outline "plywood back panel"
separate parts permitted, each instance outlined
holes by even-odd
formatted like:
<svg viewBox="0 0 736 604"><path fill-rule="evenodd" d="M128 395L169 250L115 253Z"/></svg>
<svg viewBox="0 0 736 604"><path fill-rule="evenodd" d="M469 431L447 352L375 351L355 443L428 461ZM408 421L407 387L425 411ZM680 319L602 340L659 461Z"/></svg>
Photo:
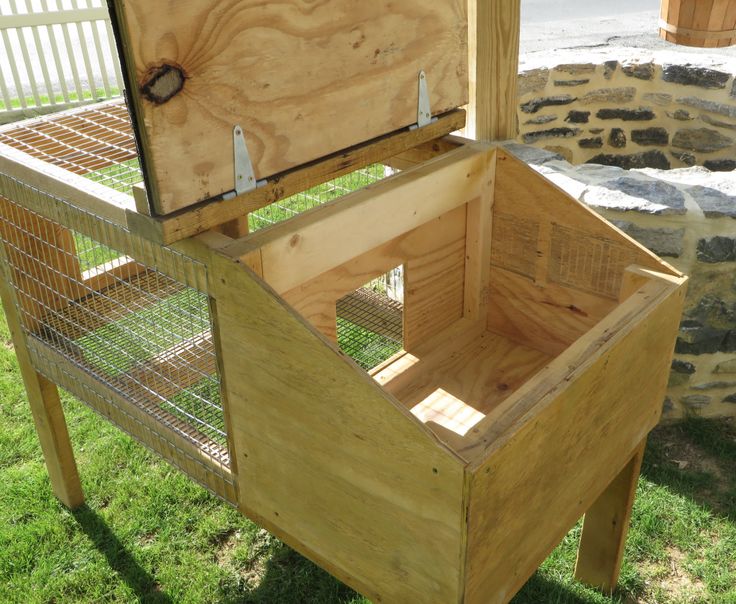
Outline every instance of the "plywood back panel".
<svg viewBox="0 0 736 604"><path fill-rule="evenodd" d="M298 312L326 337L335 340L336 301L402 263L407 273L405 288L405 339L410 334L418 339L420 334L416 330L425 330L423 321L431 312L425 308L430 302L424 298L439 285L450 285L449 289L434 293L445 294L445 305L436 300L435 311L439 316L431 322L432 333L462 317L463 283L463 271L466 224L466 206L461 206L308 281L284 293L283 298Z"/></svg>
<svg viewBox="0 0 736 604"><path fill-rule="evenodd" d="M489 329L550 354L558 354L605 316L617 303L626 268L634 264L672 275L679 273L525 164L511 155L499 150L497 163L493 218L489 316Z"/></svg>
<svg viewBox="0 0 736 604"><path fill-rule="evenodd" d="M5 241L6 253L11 264L21 313L21 323L31 331L37 331L46 315L66 306L85 293L80 285L82 276L76 253L74 238L70 231L0 196L0 239Z"/></svg>
<svg viewBox="0 0 736 604"><path fill-rule="evenodd" d="M234 189L232 132L236 123L243 127L258 180L417 122L418 77L421 69L427 74L432 111L434 115L466 104L468 95L467 44L467 7L463 0L420 1L354 0L262 2L253 0L160 0L112 0L147 180L155 212L165 214Z"/></svg>

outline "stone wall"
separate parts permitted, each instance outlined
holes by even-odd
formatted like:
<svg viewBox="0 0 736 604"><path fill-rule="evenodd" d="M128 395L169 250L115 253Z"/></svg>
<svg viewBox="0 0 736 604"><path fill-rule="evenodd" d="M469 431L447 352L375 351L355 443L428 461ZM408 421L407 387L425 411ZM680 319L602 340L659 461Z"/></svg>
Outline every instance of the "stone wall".
<svg viewBox="0 0 736 604"><path fill-rule="evenodd" d="M519 122L522 141L556 152L574 164L590 162L627 168L648 168L665 169L701 165L713 170L735 170L736 164L736 65L694 54L692 64L681 64L683 54L654 53L636 51L626 59L588 53L583 62L570 53L547 56L543 65L523 65L519 78Z"/></svg>
<svg viewBox="0 0 736 604"><path fill-rule="evenodd" d="M647 169L624 170L620 168L594 164L572 165L559 154L524 145L511 145L510 149L537 170L573 196L596 210L635 239L691 277L685 313L677 341L668 394L664 404L664 419L675 419L690 413L710 417L736 415L736 172L713 172L703 167L683 168L671 170Z"/></svg>

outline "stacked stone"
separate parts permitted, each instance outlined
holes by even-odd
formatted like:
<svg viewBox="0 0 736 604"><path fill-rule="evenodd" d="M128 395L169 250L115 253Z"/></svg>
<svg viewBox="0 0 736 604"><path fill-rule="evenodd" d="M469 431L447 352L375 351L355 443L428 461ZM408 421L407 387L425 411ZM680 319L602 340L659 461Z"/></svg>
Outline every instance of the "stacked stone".
<svg viewBox="0 0 736 604"><path fill-rule="evenodd" d="M590 162L630 169L646 167L660 169L701 165L715 171L736 170L736 81L731 73L701 66L639 62L622 63L608 60L601 63L562 64L523 71L519 77L519 120L522 140L558 153L573 163Z"/></svg>
<svg viewBox="0 0 736 604"><path fill-rule="evenodd" d="M510 145L510 150L575 198L587 204L639 242L690 276L689 292L677 342L665 410L665 417L675 418L690 414L709 416L736 416L736 172L712 172L702 167L683 168L674 170L642 169L627 171L619 167L591 164L573 166L558 154L526 145Z"/></svg>

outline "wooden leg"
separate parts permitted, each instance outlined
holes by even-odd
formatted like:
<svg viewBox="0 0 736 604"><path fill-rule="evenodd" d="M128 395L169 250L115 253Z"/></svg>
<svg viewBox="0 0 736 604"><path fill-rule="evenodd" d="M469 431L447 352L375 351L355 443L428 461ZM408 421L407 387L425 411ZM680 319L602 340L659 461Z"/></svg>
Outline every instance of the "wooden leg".
<svg viewBox="0 0 736 604"><path fill-rule="evenodd" d="M619 577L623 556L625 542L646 442L646 438L628 463L586 513L578 553L575 576L578 580L610 594L615 588Z"/></svg>
<svg viewBox="0 0 736 604"><path fill-rule="evenodd" d="M76 509L84 503L84 497L68 433L67 426L56 386L30 367L23 372L25 384L36 429L38 434L54 493L65 506L71 509Z"/></svg>
<svg viewBox="0 0 736 604"><path fill-rule="evenodd" d="M26 340L21 328L17 310L14 302L6 272L1 271L0 292L20 369L25 385L35 425L39 438L54 492L64 505L72 509L79 507L84 502L84 498L63 412L56 386L34 370L26 346Z"/></svg>

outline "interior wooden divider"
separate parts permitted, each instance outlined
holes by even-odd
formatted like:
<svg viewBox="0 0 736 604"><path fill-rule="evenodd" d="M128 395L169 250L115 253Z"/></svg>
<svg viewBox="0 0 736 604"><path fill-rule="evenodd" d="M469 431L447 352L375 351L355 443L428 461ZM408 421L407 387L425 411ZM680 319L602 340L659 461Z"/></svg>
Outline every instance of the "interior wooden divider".
<svg viewBox="0 0 736 604"><path fill-rule="evenodd" d="M462 316L462 296L457 287L451 287L449 302L439 299L434 309L425 309L428 297L449 282L462 280L465 247L466 207L461 206L337 266L283 293L283 298L330 339L335 339L335 307L336 301L402 263L411 277L405 280L404 331L405 347L407 341L420 337L419 330L437 329L441 321L454 321ZM427 318L433 311L439 315L436 321ZM443 261L435 262L439 257Z"/></svg>

